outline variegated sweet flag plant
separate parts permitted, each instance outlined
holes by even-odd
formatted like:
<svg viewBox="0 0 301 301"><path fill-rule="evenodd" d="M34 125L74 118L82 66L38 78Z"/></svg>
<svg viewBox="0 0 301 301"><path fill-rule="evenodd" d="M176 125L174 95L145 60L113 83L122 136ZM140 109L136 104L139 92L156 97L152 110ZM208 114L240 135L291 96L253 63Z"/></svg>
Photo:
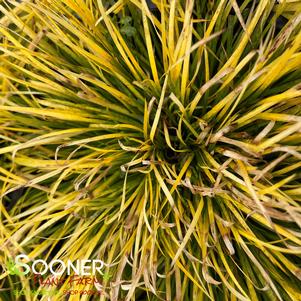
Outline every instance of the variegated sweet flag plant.
<svg viewBox="0 0 301 301"><path fill-rule="evenodd" d="M301 5L301 1L239 0L121 0L115 1L93 0L0 0L0 260L2 271L0 277L0 300L49 300L46 295L32 295L32 289L43 290L43 284L34 286L30 275L11 273L6 263L19 254L26 254L32 259L54 260L101 259L105 264L105 276L99 284L88 284L80 289L103 291L101 295L73 294L68 300L107 300L230 301L301 300ZM64 293L69 287L66 279L50 300L66 300ZM15 289L23 290L22 297L12 294Z"/></svg>

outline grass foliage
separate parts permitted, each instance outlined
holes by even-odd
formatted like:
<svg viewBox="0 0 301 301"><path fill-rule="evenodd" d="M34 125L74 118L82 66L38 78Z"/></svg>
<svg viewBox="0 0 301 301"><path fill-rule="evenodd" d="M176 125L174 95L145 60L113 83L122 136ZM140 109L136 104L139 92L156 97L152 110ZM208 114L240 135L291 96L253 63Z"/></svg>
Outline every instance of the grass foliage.
<svg viewBox="0 0 301 301"><path fill-rule="evenodd" d="M301 1L237 0L186 1L180 0L127 0L110 1L94 0L1 0L0 5L0 222L0 258L3 268L0 278L0 296L4 301L17 300L10 290L24 287L25 295L18 300L39 300L29 294L33 284L28 276L10 275L4 263L21 252L33 258L70 260L99 258L106 263L105 271L111 275L103 280L103 297L73 296L68 300L168 300L173 301L232 300L250 301L271 300L301 300ZM65 300L59 293L50 300ZM59 290L63 292L69 286L66 281ZM95 287L89 283L86 289Z"/></svg>

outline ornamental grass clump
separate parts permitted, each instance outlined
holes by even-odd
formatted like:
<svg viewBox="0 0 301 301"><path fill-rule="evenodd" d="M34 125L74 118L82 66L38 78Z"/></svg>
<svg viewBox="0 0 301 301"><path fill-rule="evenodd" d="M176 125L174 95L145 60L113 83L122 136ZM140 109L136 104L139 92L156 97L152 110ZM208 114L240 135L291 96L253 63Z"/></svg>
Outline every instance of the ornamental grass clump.
<svg viewBox="0 0 301 301"><path fill-rule="evenodd" d="M234 300L250 301L271 300L301 300L301 1L235 0L197 1L155 0L102 1L98 0L1 0L0 5L0 215L0 257L2 268L0 279L0 300L49 300L47 295L32 295L32 289L41 290L46 286L32 281L32 274L23 275L5 264L19 254L25 254L32 260L63 260L99 259L104 262L104 277L97 283L89 283L76 290L97 290L101 295L72 294L68 300L167 300L171 301ZM71 288L67 278L61 282L51 300L66 300L64 293ZM23 295L17 298L12 292L23 289Z"/></svg>

